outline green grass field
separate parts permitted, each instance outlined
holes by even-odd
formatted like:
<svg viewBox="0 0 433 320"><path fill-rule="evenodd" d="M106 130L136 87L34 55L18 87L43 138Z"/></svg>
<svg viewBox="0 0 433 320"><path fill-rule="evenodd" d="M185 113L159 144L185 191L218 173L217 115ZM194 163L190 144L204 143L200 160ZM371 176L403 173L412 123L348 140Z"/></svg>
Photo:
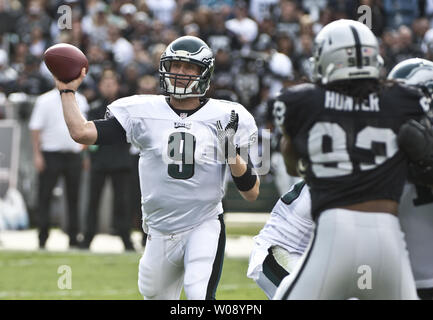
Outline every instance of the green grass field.
<svg viewBox="0 0 433 320"><path fill-rule="evenodd" d="M137 286L137 273L140 254L136 253L110 254L99 254L79 251L63 252L56 252L36 251L32 252L14 251L0 251L0 299L53 300L73 299L80 300L121 300L126 299L131 300L142 299ZM217 299L240 300L246 299L251 300L258 300L267 299L264 294L251 279L245 277L248 264L247 259L232 259L226 258L216 297ZM58 268L65 265L69 266L71 271L71 289L59 289L58 283L67 284L62 280L65 272ZM186 298L182 293L182 299Z"/></svg>
<svg viewBox="0 0 433 320"><path fill-rule="evenodd" d="M142 298L138 290L138 265L141 253L104 254L78 250L64 252L42 251L18 251L0 250L0 300L12 299L41 300L125 300L141 300ZM246 277L248 258L229 258L225 257L223 270L216 295L217 300L262 300L267 298L260 288L250 279ZM264 225L260 223L233 223L226 223L226 230L227 236L234 237L245 235L252 236L256 235ZM58 270L62 266L69 266L71 271L71 289L59 289L58 282L64 283L63 278L65 270ZM183 292L181 298L185 299Z"/></svg>

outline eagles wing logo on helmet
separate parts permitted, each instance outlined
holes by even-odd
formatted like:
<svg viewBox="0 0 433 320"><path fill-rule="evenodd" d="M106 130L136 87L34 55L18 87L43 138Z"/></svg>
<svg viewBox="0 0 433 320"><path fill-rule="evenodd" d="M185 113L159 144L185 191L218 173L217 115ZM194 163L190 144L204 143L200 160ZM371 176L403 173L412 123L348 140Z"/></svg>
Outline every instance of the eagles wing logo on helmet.
<svg viewBox="0 0 433 320"><path fill-rule="evenodd" d="M340 80L362 79L369 78L378 79L380 74L380 69L383 64L383 60L379 53L378 41L373 33L366 25L354 20L341 19L330 23L321 29L315 38L314 45L313 56L310 61L313 63L313 81L319 81L324 84Z"/></svg>
<svg viewBox="0 0 433 320"><path fill-rule="evenodd" d="M404 84L417 87L422 90L425 96L420 102L426 112L431 112L432 108L433 96L433 62L425 59L417 58L412 58L403 61L399 63L392 69L388 75L387 80L395 80Z"/></svg>
<svg viewBox="0 0 433 320"><path fill-rule="evenodd" d="M425 59L417 58L412 58L403 61L397 64L389 73L387 78L395 80L402 82L406 84L416 86L429 91L429 95L433 97L433 62Z"/></svg>
<svg viewBox="0 0 433 320"><path fill-rule="evenodd" d="M177 39L168 45L163 54L161 55L159 72L160 74L160 86L164 94L173 96L179 99L193 97L200 97L204 96L210 86L210 82L214 67L214 59L212 51L206 43L197 37L189 36L185 36ZM196 76L172 73L170 71L171 61L182 61L194 64L199 66L201 71L200 75ZM181 86L177 85L179 80L187 81L187 85Z"/></svg>

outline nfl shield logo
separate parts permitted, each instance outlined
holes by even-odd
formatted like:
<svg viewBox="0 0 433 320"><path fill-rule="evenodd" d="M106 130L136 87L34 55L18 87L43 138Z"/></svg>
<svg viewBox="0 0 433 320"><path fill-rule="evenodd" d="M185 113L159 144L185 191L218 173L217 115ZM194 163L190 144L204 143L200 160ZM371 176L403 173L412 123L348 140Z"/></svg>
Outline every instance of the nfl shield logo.
<svg viewBox="0 0 433 320"><path fill-rule="evenodd" d="M180 117L181 119L185 119L188 115L187 113L180 113Z"/></svg>

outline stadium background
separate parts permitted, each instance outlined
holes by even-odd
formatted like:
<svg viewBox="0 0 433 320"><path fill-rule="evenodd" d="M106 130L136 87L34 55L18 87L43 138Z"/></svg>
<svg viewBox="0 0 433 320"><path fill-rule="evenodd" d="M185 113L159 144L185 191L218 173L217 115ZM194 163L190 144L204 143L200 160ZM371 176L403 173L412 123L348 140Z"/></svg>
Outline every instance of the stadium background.
<svg viewBox="0 0 433 320"><path fill-rule="evenodd" d="M19 158L16 186L24 198L29 219L29 229L35 228L37 177L33 164L28 122L36 97L54 87L51 75L41 60L44 50L55 43L66 42L78 46L89 58L89 73L80 89L90 104L98 98L97 84L103 70L112 69L120 79L122 96L145 92L149 86L159 87L158 65L160 55L168 43L182 35L195 35L206 41L215 53L215 71L209 96L241 102L254 116L259 128L273 128L266 101L282 88L311 77L311 69L309 64L314 36L327 23L340 18L359 19L358 7L362 5L370 6L372 14L372 30L379 39L381 54L385 62L383 76L397 63L408 58L416 57L433 58L433 1L401 0L364 1L324 0L252 0L248 1L216 0L114 0L110 1L58 0L0 0L0 121L14 120L20 129ZM139 298L135 279L139 254L109 255L96 255L80 252L65 253L47 252L19 252L7 250L0 244L1 267L0 298L72 299ZM58 274L43 267L61 261L72 264L82 279L93 279L90 266L96 266L109 277L113 274L118 274L111 284L121 286L126 282L119 276L128 273L132 280L127 287L110 291L110 281L105 281L103 293L90 290L66 292L44 287L45 280L55 286ZM247 261L244 257L226 259L219 298L238 299L263 299L265 295L245 276ZM227 212L266 213L271 209L280 194L275 183L275 169L262 178L261 195L256 203L248 203L242 200L232 183L228 184L224 205ZM62 180L55 190L51 217L55 228L65 229L65 209ZM259 231L264 221L251 219L250 223L228 223L228 237L252 236ZM112 230L110 207L111 190L108 185L104 193L100 214L99 232L110 234ZM79 212L83 216L87 198L88 172L84 171ZM71 10L70 25L62 30L59 22L65 12L57 9L66 4ZM39 289L25 290L19 279L28 277L30 282L39 279L33 286ZM273 151L278 152L277 133L272 137ZM140 218L137 214L132 222L137 230L140 226ZM30 273L27 264L35 266ZM98 287L97 282L87 288Z"/></svg>

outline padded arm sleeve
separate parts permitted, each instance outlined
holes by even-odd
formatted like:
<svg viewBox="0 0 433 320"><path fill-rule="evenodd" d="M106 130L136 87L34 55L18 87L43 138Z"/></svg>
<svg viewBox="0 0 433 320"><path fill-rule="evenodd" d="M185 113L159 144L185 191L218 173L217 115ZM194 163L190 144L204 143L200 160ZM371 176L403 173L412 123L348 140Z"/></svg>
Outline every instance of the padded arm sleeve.
<svg viewBox="0 0 433 320"><path fill-rule="evenodd" d="M398 142L399 146L408 157L410 159L408 172L410 181L416 184L425 185L433 185L433 129L430 120L424 117L420 122L414 120L410 120L404 124L402 126L399 131L398 138Z"/></svg>
<svg viewBox="0 0 433 320"><path fill-rule="evenodd" d="M123 143L127 143L126 132L117 119L113 117L114 118L103 119L94 121L97 131L97 139L94 145L105 145Z"/></svg>

